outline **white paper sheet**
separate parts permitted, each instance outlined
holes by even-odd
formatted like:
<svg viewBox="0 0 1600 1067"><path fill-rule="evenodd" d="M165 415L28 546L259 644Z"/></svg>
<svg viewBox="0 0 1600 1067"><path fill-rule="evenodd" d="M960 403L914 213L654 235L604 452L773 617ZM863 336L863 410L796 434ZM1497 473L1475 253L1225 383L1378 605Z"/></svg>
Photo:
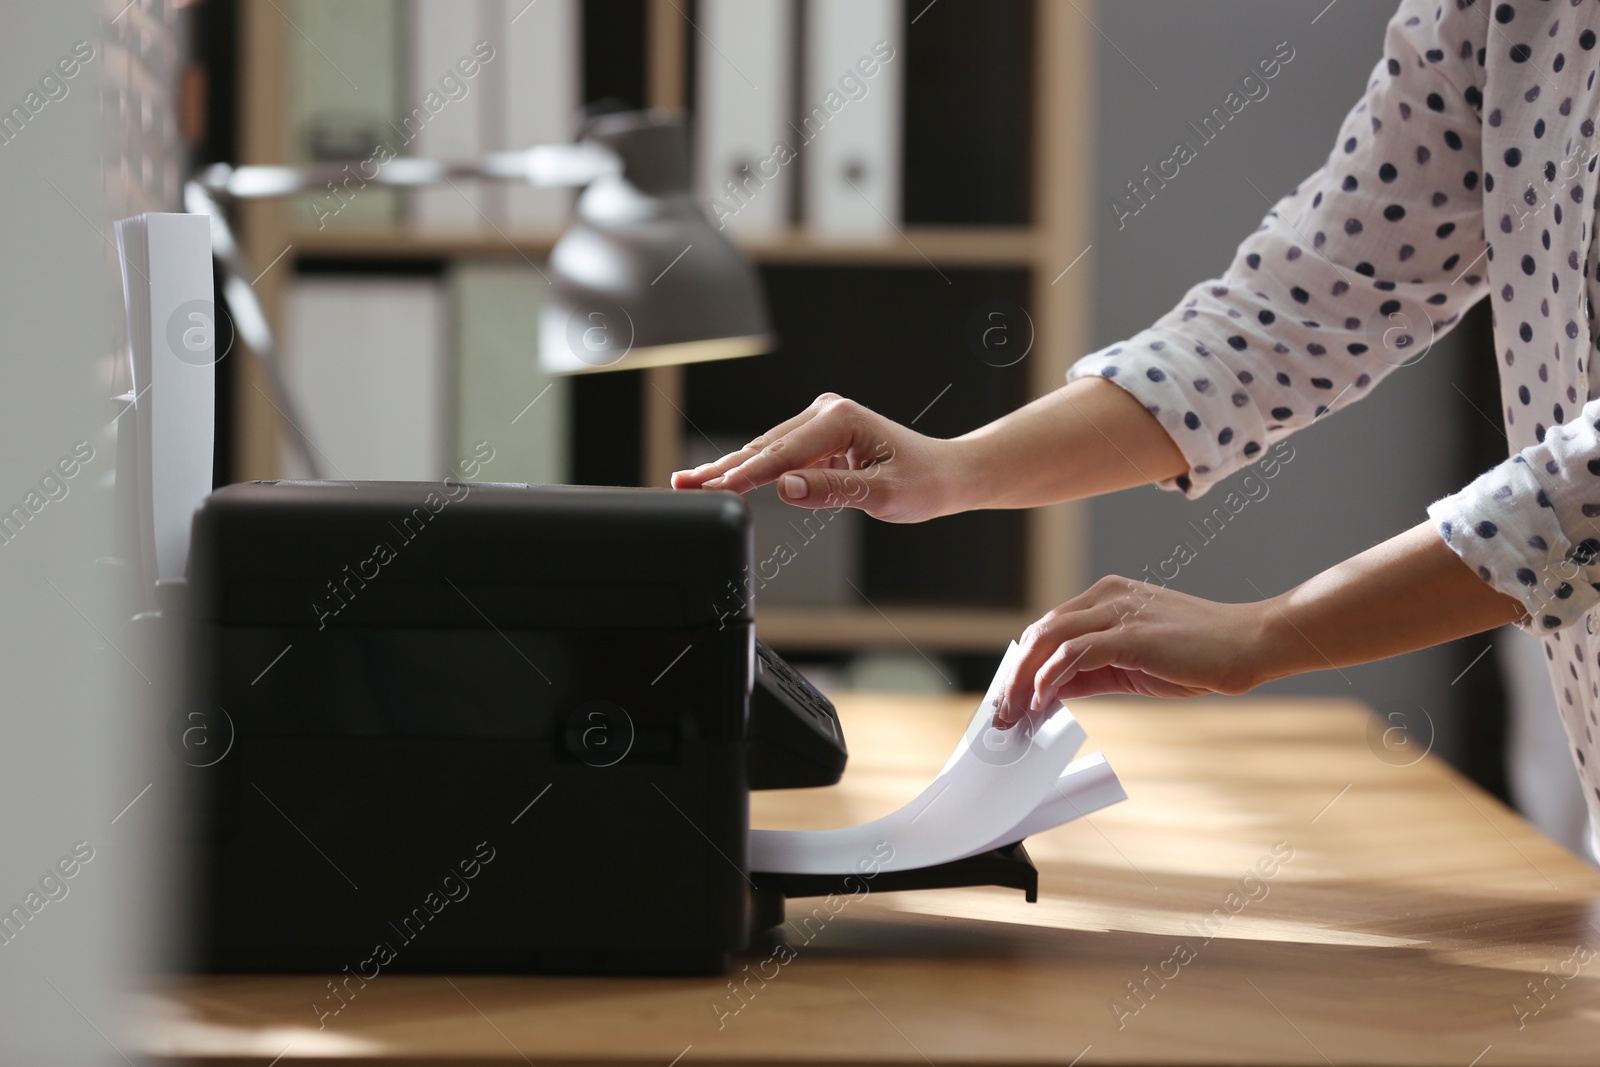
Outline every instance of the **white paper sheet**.
<svg viewBox="0 0 1600 1067"><path fill-rule="evenodd" d="M1073 761L1085 738L1083 728L1064 706L1049 716L1030 715L1007 732L991 728L992 700L1022 650L1013 642L950 759L926 789L907 805L875 821L848 828L818 831L750 831L748 865L753 871L807 874L858 873L866 862L879 870L910 870L975 855L1061 824L1126 798L1108 763L1098 753ZM892 849L892 858L885 860L884 842Z"/></svg>
<svg viewBox="0 0 1600 1067"><path fill-rule="evenodd" d="M1094 752L1073 761L1052 785L1053 795L1044 797L1036 808L1022 822L983 847L964 855L976 855L1023 839L1034 834L1043 832L1126 799L1127 795L1102 753Z"/></svg>

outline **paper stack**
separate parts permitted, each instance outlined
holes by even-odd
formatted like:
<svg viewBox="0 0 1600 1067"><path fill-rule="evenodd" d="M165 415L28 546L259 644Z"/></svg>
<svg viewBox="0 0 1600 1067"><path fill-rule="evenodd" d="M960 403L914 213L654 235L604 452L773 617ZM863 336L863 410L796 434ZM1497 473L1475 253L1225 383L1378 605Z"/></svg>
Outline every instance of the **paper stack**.
<svg viewBox="0 0 1600 1067"><path fill-rule="evenodd" d="M1063 705L1049 715L1034 713L1006 732L990 726L998 688L1022 653L1014 641L949 761L924 791L908 804L888 815L855 827L821 831L751 830L749 842L748 867L755 872L805 874L846 874L856 872L863 857L883 857L883 842L892 847L892 859L878 864L883 870L911 870L971 857L1052 828L1126 799L1126 794L1108 763L1099 752L1074 759L1086 737L1083 728Z"/></svg>
<svg viewBox="0 0 1600 1067"><path fill-rule="evenodd" d="M127 321L132 390L126 398L134 409L136 469L132 479L136 489L144 587L184 578L192 514L212 488L213 471L216 334L210 220L205 214L147 213L116 222Z"/></svg>

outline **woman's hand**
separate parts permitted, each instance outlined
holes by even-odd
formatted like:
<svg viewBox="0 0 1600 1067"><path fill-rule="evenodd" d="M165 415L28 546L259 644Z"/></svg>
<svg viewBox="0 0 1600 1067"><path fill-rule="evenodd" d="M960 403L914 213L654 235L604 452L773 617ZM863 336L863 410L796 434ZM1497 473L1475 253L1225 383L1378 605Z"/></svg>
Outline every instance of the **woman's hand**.
<svg viewBox="0 0 1600 1067"><path fill-rule="evenodd" d="M1192 696L1210 693L1237 694L1274 679L1311 670L1332 669L1385 658L1494 628L1525 616L1526 606L1477 577L1427 521L1336 565L1287 592L1256 603L1216 604L1150 583L1107 577L1030 626L1023 636L1024 655L1014 676L1004 681L995 716L996 726L1011 726L1031 710L1050 707L1054 700L1113 693L1153 696Z"/></svg>
<svg viewBox="0 0 1600 1067"><path fill-rule="evenodd" d="M888 522L914 522L976 508L1021 508L1086 497L1175 476L1187 469L1186 460L1159 423L1134 396L1102 378L1076 380L986 425L951 440L929 438L833 393L823 394L804 411L718 461L672 475L672 487L749 490L776 480L781 498L803 507L851 505Z"/></svg>
<svg viewBox="0 0 1600 1067"><path fill-rule="evenodd" d="M1273 676L1274 665L1282 656L1282 641L1276 642L1272 602L1221 605L1149 583L1109 576L1029 626L1022 636L1023 655L1015 674L1004 683L996 705L995 724L1006 729L1031 711L1050 707L1056 700L1107 694L1171 697L1243 693Z"/></svg>
<svg viewBox="0 0 1600 1067"><path fill-rule="evenodd" d="M978 506L968 472L966 449L957 442L926 437L837 394L825 393L798 415L753 440L743 448L714 462L672 474L673 488L731 489L742 493L776 480L781 498L790 503L809 508L854 506L881 520L904 523L916 522Z"/></svg>

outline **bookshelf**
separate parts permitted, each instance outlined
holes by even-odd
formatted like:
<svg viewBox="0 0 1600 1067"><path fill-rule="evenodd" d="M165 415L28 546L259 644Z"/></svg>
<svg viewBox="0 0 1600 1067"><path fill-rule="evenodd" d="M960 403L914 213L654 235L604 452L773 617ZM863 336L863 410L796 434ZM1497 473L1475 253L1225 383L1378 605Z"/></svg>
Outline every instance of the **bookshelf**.
<svg viewBox="0 0 1600 1067"><path fill-rule="evenodd" d="M756 262L828 265L899 265L922 268L928 265L1032 268L1044 258L1035 229L1027 227L902 226L903 236L864 238L819 237L798 228L784 233L735 238L742 250ZM289 237L299 258L504 258L547 256L559 234L515 231L465 234L411 232L395 227L345 228L338 230L291 230Z"/></svg>
<svg viewBox="0 0 1600 1067"><path fill-rule="evenodd" d="M1093 69L1091 9L1072 0L1033 0L1029 222L1024 225L904 225L887 237L840 239L795 230L740 241L758 264L789 268L1001 269L1023 272L1035 339L1026 363L1026 395L1033 398L1055 389L1090 337L1091 156ZM879 601L846 608L763 607L761 634L780 649L813 650L914 647L929 652L993 651L1044 611L1081 590L1084 579L1084 506L1071 504L1031 510L1022 517L1020 602L1011 607L916 605ZM243 204L238 224L253 264L273 264L254 284L277 327L282 290L298 265L337 260L536 259L548 254L557 234L528 232L418 233L402 225L317 230L295 224L285 203L262 201ZM291 159L288 105L289 50L296 30L275 0L243 0L240 12L240 163L269 163ZM640 469L645 484L661 485L683 463L687 377L682 367L640 371ZM689 99L691 28L686 6L674 0L645 0L644 84L650 106L684 109ZM276 477L276 415L260 368L242 360L234 372L238 475L243 478Z"/></svg>

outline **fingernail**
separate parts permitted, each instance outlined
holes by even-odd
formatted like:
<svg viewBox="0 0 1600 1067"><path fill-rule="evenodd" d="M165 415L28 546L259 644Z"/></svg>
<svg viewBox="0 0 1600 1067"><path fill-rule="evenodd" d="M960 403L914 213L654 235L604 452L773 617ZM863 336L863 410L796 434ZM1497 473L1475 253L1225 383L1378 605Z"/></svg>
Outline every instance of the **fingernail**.
<svg viewBox="0 0 1600 1067"><path fill-rule="evenodd" d="M725 476L717 476L702 483L702 488L716 489L721 488L725 480Z"/></svg>
<svg viewBox="0 0 1600 1067"><path fill-rule="evenodd" d="M786 474L780 479L783 495L789 500L803 500L807 495L807 484L804 478L796 474Z"/></svg>

